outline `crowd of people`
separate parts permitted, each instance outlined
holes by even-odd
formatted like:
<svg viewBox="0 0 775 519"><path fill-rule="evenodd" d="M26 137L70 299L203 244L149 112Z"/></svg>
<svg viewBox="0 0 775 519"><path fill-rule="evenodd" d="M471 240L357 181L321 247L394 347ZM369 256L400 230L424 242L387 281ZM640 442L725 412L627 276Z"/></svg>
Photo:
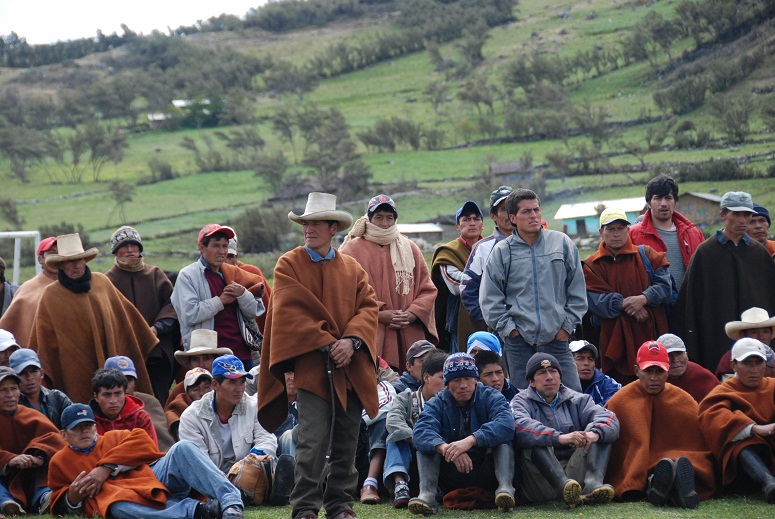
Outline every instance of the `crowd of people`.
<svg viewBox="0 0 775 519"><path fill-rule="evenodd" d="M43 272L17 288L4 280L0 335L0 517L37 513L110 517L242 518L245 506L290 504L292 519L357 518L353 503L376 504L386 500L419 516L436 514L440 504L451 509L493 508L507 513L520 505L560 500L570 507L636 500L691 509L718 493L757 485L768 503L775 503L775 355L769 345L775 331L775 242L769 240L770 213L745 192L729 192L720 197L720 229L706 239L700 229L677 211L678 185L669 175L659 175L646 184L645 213L634 222L618 207L603 208L599 216L600 247L584 260L568 235L547 228L536 192L501 185L488 199L494 232L483 238L484 214L476 202L468 200L454 213L458 237L436 248L429 268L418 245L398 232L399 205L384 193L369 199L365 214L356 220L327 193L309 193L304 213L287 216L301 228L304 244L278 258L271 288L261 270L239 260L237 234L228 226L208 223L197 235L199 258L170 279L160 268L145 264L141 234L127 225L115 230L109 243L116 262L105 275L88 269L99 251L84 248L78 233L44 238L35 251Z"/></svg>

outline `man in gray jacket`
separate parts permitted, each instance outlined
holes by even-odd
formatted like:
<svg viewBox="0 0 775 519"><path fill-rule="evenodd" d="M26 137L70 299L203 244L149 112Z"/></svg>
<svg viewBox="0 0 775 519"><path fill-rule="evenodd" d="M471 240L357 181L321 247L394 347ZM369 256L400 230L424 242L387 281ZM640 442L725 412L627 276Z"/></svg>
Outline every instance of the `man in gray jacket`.
<svg viewBox="0 0 775 519"><path fill-rule="evenodd" d="M510 404L515 420L515 443L523 478L520 488L526 500L532 502L543 502L560 498L572 508L579 504L601 504L610 502L614 496L614 488L603 482L613 442L619 437L619 421L614 413L594 403L590 396L569 389L562 384L562 370L556 358L546 353L535 353L527 364L527 378L531 387L518 393ZM583 490L578 481L584 482Z"/></svg>
<svg viewBox="0 0 775 519"><path fill-rule="evenodd" d="M507 212L515 229L511 236L499 242L493 249L483 274L480 295L480 305L486 322L505 342L504 350L512 381L521 389L526 388L525 367L529 358L536 352L551 353L559 362L565 375L564 385L576 391L582 390L573 358L568 347L568 339L587 311L586 287L578 251L568 236L562 232L542 229L540 200L534 191L526 189L516 189L506 199Z"/></svg>

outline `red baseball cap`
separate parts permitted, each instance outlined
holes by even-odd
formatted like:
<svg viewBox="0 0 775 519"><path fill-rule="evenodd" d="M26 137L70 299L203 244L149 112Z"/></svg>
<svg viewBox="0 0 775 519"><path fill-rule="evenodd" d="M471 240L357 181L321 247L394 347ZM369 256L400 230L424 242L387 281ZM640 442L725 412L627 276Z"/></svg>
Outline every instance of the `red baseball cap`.
<svg viewBox="0 0 775 519"><path fill-rule="evenodd" d="M234 238L235 234L234 230L230 227L226 226L222 226L219 224L214 223L205 225L199 232L198 242L201 243L204 238L211 236L216 233L221 232L225 233L228 239Z"/></svg>
<svg viewBox="0 0 775 519"><path fill-rule="evenodd" d="M669 355L664 345L656 341L647 341L642 344L639 349L637 354L636 363L641 370L649 369L649 367L656 366L665 371L669 371L670 366L669 359Z"/></svg>
<svg viewBox="0 0 775 519"><path fill-rule="evenodd" d="M52 236L41 240L38 246L37 251L37 256L39 256L45 252L49 251L57 242L57 236Z"/></svg>

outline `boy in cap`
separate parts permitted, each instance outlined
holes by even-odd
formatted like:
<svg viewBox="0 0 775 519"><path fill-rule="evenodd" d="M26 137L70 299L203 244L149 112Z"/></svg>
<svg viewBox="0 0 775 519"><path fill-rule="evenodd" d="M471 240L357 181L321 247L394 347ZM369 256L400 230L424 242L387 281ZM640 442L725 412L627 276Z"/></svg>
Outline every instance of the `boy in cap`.
<svg viewBox="0 0 775 519"><path fill-rule="evenodd" d="M772 470L775 445L775 403L772 398L775 391L775 380L764 376L767 353L764 344L752 338L743 338L736 341L732 349L732 361L735 377L717 387L701 402L699 416L700 426L706 440L716 458L721 462L722 485L729 485L735 482L747 481L746 476L761 488L768 503L775 503L775 477Z"/></svg>
<svg viewBox="0 0 775 519"><path fill-rule="evenodd" d="M495 491L495 504L501 511L511 511L514 506L514 452L512 446L514 435L514 422L506 399L494 388L484 386L478 381L479 375L474 358L465 353L454 353L444 361L443 377L446 388L426 403L413 428L413 439L416 450L420 485L419 495L408 502L409 509L414 514L436 514L436 494L438 485L445 492L472 486Z"/></svg>
<svg viewBox="0 0 775 519"><path fill-rule="evenodd" d="M616 414L622 430L627 431L614 445L608 468L608 481L616 488L616 497L625 500L637 500L646 497L649 502L657 506L673 504L685 508L697 508L701 499L711 498L715 488L714 461L700 430L698 417L698 404L690 395L678 387L666 383L670 366L669 356L663 344L650 340L639 347L635 369L637 380L625 386L608 401L606 407Z"/></svg>
<svg viewBox="0 0 775 519"><path fill-rule="evenodd" d="M22 347L16 340L13 334L5 330L0 329L0 366L10 367L10 356L16 351Z"/></svg>
<svg viewBox="0 0 775 519"><path fill-rule="evenodd" d="M714 374L701 366L689 360L684 343L681 338L673 334L665 334L657 338L657 342L664 345L669 355L670 367L668 374L668 382L682 389L691 395L699 404L711 390L718 385L719 381Z"/></svg>
<svg viewBox="0 0 775 519"><path fill-rule="evenodd" d="M612 445L619 438L619 423L614 413L595 403L590 396L572 390L562 385L562 369L556 358L549 354L538 352L529 359L526 369L526 375L530 385L511 401L511 410L514 416L516 447L520 449L519 462L523 473L521 491L526 500L534 503L561 499L572 508L580 504L606 504L614 498L614 487L603 483Z"/></svg>
<svg viewBox="0 0 775 519"><path fill-rule="evenodd" d="M510 402L513 397L517 394L518 390L509 380L506 376L506 372L503 360L500 354L493 351L481 350L474 356L479 375L479 379L485 386L492 387L499 391Z"/></svg>
<svg viewBox="0 0 775 519"><path fill-rule="evenodd" d="M213 464L202 451L190 442L180 442L174 445L166 455L158 451L153 441L142 429L109 431L103 435L98 434L94 416L90 407L82 404L73 404L63 412L61 437L70 446L59 451L52 459L50 470L52 493L52 510L58 515L78 515L108 517L122 519L147 518L242 519L243 507L239 492ZM209 498L205 503L188 497L193 490Z"/></svg>
<svg viewBox="0 0 775 519"><path fill-rule="evenodd" d="M61 428L60 420L61 412L72 403L68 396L56 389L49 389L43 386L44 371L36 353L32 349L23 348L14 351L10 358L11 367L17 374L20 380L20 390L19 403L24 406L39 411L49 418L57 428Z"/></svg>
<svg viewBox="0 0 775 519"><path fill-rule="evenodd" d="M431 268L431 278L438 291L435 303L435 318L439 335L439 348L453 352L458 351L458 342L467 337L477 329L468 313L460 301L460 292L464 269L473 247L482 238L483 220L481 211L476 203L469 199L457 212L455 216L456 228L460 236L449 243L439 246L434 252Z"/></svg>
<svg viewBox="0 0 775 519"><path fill-rule="evenodd" d="M185 410L191 403L199 400L206 394L212 390L212 375L205 369L198 366L187 371L182 382L185 393L179 394L169 403L165 412L169 431L176 442L180 438L178 433L180 422L180 417Z"/></svg>
<svg viewBox="0 0 775 519"><path fill-rule="evenodd" d="M596 346L585 340L578 340L569 342L569 348L572 353L578 372L583 393L590 395L595 403L602 406L623 386L610 377L602 373L596 366L596 360L598 356L598 351Z"/></svg>
<svg viewBox="0 0 775 519"><path fill-rule="evenodd" d="M397 394L409 389L416 391L422 383L421 374L424 361L427 354L436 349L433 344L423 338L412 345L407 352L406 370L403 373L400 378L392 382Z"/></svg>

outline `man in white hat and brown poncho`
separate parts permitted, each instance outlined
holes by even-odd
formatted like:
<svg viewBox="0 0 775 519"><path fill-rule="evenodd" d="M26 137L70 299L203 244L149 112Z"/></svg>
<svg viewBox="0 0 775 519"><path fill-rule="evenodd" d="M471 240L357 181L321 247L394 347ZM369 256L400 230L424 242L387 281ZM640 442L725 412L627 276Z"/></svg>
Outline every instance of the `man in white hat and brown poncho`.
<svg viewBox="0 0 775 519"><path fill-rule="evenodd" d="M58 280L45 289L37 307L29 347L38 352L41 363L47 367L46 374L50 387L62 390L75 402L87 403L93 394L89 382L94 372L103 366L108 357L123 355L131 358L137 368L137 390L144 392L153 392L144 360L158 341L139 312L114 286L104 274L91 272L86 263L99 255L96 247L84 251L79 234L57 236L58 253L46 257L46 263L59 269Z"/></svg>
<svg viewBox="0 0 775 519"><path fill-rule="evenodd" d="M280 256L274 272L274 288L267 316L258 387L258 419L266 430L273 431L287 418L288 400L285 386L285 372L294 371L299 421L296 461L296 482L290 498L293 519L315 519L322 507L331 519L348 519L356 517L352 509L358 478L354 463L362 409L373 419L379 410L375 380L378 305L367 274L356 260L333 249L331 243L334 236L352 225L351 214L336 209L336 196L324 193L310 193L304 214L289 213L289 218L302 226L305 245Z"/></svg>

